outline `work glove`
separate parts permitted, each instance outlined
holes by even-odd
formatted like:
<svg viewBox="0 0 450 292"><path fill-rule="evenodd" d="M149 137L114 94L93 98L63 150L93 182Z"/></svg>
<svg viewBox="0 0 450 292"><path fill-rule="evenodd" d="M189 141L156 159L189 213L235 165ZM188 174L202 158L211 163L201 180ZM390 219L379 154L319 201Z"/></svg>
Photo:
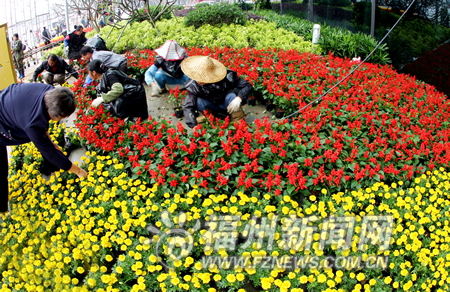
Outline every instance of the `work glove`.
<svg viewBox="0 0 450 292"><path fill-rule="evenodd" d="M69 46L66 46L65 48L68 53L69 50Z"/></svg>
<svg viewBox="0 0 450 292"><path fill-rule="evenodd" d="M228 105L227 110L229 114L231 114L239 110L241 105L242 100L241 99L240 97L237 97Z"/></svg>
<svg viewBox="0 0 450 292"><path fill-rule="evenodd" d="M100 104L104 102L103 98L100 96L101 97L97 97L92 103L91 106L95 108L97 108Z"/></svg>

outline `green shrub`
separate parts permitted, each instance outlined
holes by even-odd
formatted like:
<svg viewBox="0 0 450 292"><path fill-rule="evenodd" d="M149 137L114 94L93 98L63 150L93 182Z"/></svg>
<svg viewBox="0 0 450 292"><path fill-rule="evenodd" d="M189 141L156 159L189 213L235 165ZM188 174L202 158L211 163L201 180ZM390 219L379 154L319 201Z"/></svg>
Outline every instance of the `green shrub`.
<svg viewBox="0 0 450 292"><path fill-rule="evenodd" d="M238 6L220 3L220 4L209 5L201 7L200 8L198 4L196 7L197 9L191 12L186 16L185 21L185 26L195 26L193 27L198 28L203 25L207 24L215 26L226 24L237 24L244 25L247 21L248 17L246 13L241 10Z"/></svg>
<svg viewBox="0 0 450 292"><path fill-rule="evenodd" d="M316 2L320 5L334 6L339 7L344 7L351 6L351 0L319 0Z"/></svg>
<svg viewBox="0 0 450 292"><path fill-rule="evenodd" d="M46 60L50 54L54 54L60 57L65 57L64 50L64 45L63 43L59 46L58 46L46 51L44 54L44 57L43 55L42 60Z"/></svg>
<svg viewBox="0 0 450 292"><path fill-rule="evenodd" d="M196 5L195 4L195 8L207 7L211 5L207 3L200 3Z"/></svg>
<svg viewBox="0 0 450 292"><path fill-rule="evenodd" d="M146 8L143 8L139 9L139 17L138 17L133 21L140 22L145 21L147 12L146 13ZM155 21L163 19L171 19L173 16L172 10L170 9L166 11L166 12L156 19L153 20ZM155 16L159 14L162 9L162 6L151 6L150 9L149 13L154 15Z"/></svg>
<svg viewBox="0 0 450 292"><path fill-rule="evenodd" d="M180 5L173 5L172 8L173 11L181 10L185 9L184 6Z"/></svg>
<svg viewBox="0 0 450 292"><path fill-rule="evenodd" d="M256 0L255 3L255 7L257 10L266 9L271 9L272 7L270 0Z"/></svg>
<svg viewBox="0 0 450 292"><path fill-rule="evenodd" d="M377 41L361 33L355 34L349 31L339 28L334 28L324 25L321 28L321 36L319 40L319 45L322 52L327 53L330 51L335 55L343 58L345 57L349 58L360 57L363 59L376 47ZM312 40L312 32L314 23L300 18L289 15L281 15L272 11L265 10L254 12L258 15L263 17L269 21L275 22L279 28L283 28L287 30L292 31L298 35L309 41ZM390 63L387 45L383 44L377 50L368 61L374 63L385 64Z"/></svg>
<svg viewBox="0 0 450 292"><path fill-rule="evenodd" d="M395 67L399 68L403 65L413 61L414 58L418 58L425 53L436 48L450 38L450 29L440 25L436 26L420 19L416 19L414 20L400 23L392 32L388 41L388 45L390 49L390 54L393 60Z"/></svg>
<svg viewBox="0 0 450 292"><path fill-rule="evenodd" d="M159 36L149 22L135 23L126 29L120 40L114 49L115 53L123 53L128 50L133 49L154 49L160 46L169 39L175 39L181 46L188 47L204 47L225 46L238 48L249 47L253 47L259 49L271 47L274 48L295 49L301 52L307 52L311 51L311 43L292 32L282 29L277 29L276 24L263 21L256 21L250 20L244 26L232 24L218 27L207 25L202 26L197 29L193 26L187 27L181 22L174 19L169 20L162 20L156 23L159 32ZM115 43L120 34L121 30L115 29L111 32L110 38L106 38L112 28L107 26L101 30L100 34L105 40L108 47L111 48Z"/></svg>
<svg viewBox="0 0 450 292"><path fill-rule="evenodd" d="M342 29L334 29L329 31L326 35L321 35L319 41L319 45L325 53L331 51L336 56L343 58L347 57L348 58L361 57L361 59L365 59L377 45L377 41L368 35L361 33L354 34ZM386 64L391 62L387 52L387 48L386 44L382 44L374 53L369 60L374 63Z"/></svg>

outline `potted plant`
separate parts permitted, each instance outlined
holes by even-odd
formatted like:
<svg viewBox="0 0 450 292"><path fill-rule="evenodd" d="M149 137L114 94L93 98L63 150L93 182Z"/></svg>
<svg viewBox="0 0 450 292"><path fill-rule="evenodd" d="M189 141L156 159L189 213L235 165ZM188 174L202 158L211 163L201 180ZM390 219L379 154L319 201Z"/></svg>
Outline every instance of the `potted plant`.
<svg viewBox="0 0 450 292"><path fill-rule="evenodd" d="M182 102L183 98L186 93L186 91L180 92L180 89L179 91L178 86L176 86L175 90L170 89L170 93L168 98L168 102L174 104L174 109L175 115L177 118L181 118L184 116L182 106Z"/></svg>

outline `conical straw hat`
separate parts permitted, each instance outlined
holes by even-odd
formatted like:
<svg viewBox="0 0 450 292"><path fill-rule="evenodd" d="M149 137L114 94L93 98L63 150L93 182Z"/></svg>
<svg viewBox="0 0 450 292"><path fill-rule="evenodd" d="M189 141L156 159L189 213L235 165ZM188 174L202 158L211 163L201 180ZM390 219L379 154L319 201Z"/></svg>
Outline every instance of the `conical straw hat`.
<svg viewBox="0 0 450 292"><path fill-rule="evenodd" d="M186 50L181 47L176 41L172 40L168 40L159 48L154 51L162 58L167 61L174 61L178 60L183 59L186 52Z"/></svg>
<svg viewBox="0 0 450 292"><path fill-rule="evenodd" d="M189 78L198 82L205 83L214 83L220 81L225 77L227 73L227 69L222 63L215 59L208 56L192 56L185 59L181 64L181 69Z"/></svg>

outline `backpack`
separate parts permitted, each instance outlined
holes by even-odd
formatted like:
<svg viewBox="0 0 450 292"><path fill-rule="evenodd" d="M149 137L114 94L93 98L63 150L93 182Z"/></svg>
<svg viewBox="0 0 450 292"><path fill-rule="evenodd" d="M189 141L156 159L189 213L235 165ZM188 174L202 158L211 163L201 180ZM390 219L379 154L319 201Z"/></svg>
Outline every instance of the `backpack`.
<svg viewBox="0 0 450 292"><path fill-rule="evenodd" d="M88 40L86 44L88 46L92 47L94 50L99 51L109 51L104 40L103 40L98 34L93 37L89 39Z"/></svg>

